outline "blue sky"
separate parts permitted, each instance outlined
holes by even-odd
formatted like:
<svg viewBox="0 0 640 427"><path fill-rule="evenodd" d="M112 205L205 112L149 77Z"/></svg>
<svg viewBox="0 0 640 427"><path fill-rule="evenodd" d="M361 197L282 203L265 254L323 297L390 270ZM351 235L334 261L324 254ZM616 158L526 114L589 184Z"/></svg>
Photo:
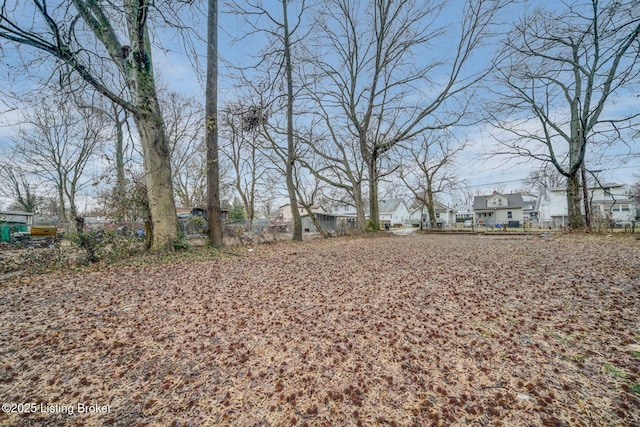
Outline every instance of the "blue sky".
<svg viewBox="0 0 640 427"><path fill-rule="evenodd" d="M469 141L469 147L459 158L457 162L460 177L475 191L490 192L496 187L504 188L508 191L522 188L521 181L526 178L531 170L539 168L540 164L536 162L523 162L523 159L508 159L490 155L496 143L492 135L493 129L481 123L476 126L460 129L458 133L460 137ZM162 40L162 49L156 49L154 53L154 65L163 85L169 90L197 98L203 97L202 77L197 74L192 65L194 58L192 52L186 52L179 38L175 37L169 38L168 34L157 34ZM264 39L258 35L233 44L232 39L248 30L237 17L227 13L221 5L220 18L219 49L223 59L220 63L219 98L221 105L237 96L238 91L232 80L228 78L231 71L225 65L225 61L236 65L253 63L254 56L260 53ZM630 183L638 180L632 175L640 173L640 148L636 140L630 140L627 146L620 144L603 151L588 152L587 163L589 168L599 170L601 181ZM19 104L10 100L0 100L0 150L9 144L17 129L16 124L19 120ZM617 100L619 108L627 109L637 105L637 97L631 93ZM204 70L204 40L194 38L197 61ZM202 16L192 21L196 26L194 33L201 37L205 36L204 20ZM528 1L521 4L520 8L545 3L541 1ZM443 15L443 19L454 16L456 3L452 1L453 7L448 15ZM10 80L0 74L0 85L6 86ZM17 80L27 87L33 84L27 80ZM5 50L5 54L11 55L11 50ZM274 2L274 7L280 7Z"/></svg>
<svg viewBox="0 0 640 427"><path fill-rule="evenodd" d="M480 124L473 127L458 130L460 137L470 140L469 148L457 160L460 175L465 176L466 184L479 191L491 192L496 185L511 190L522 188L521 182L531 171L540 167L540 163L519 158L514 160L490 155L495 149L494 129L487 125ZM608 148L604 151L599 147L593 147L587 155L588 169L601 170L599 174L601 180L609 182L613 181L630 183L636 181L634 174L640 173L640 148L635 140L627 140L628 146L621 144ZM247 30L238 19L222 10L220 14L220 53L226 61L236 64L249 64L253 62L252 57L260 52L260 36L255 36L237 44L232 43L233 34L237 34ZM177 91L198 95L202 89L195 81L192 70L184 54L174 51L167 55L157 53L155 60L166 80L173 82ZM232 99L237 92L225 77L229 72L221 62L220 97L221 103L228 99ZM609 110L625 111L637 105L637 97L628 94L616 100L617 105L610 105ZM520 4L513 14L521 14L524 8L542 4L555 6L557 2L529 1ZM456 14L455 5L452 9L444 12L443 19L447 19Z"/></svg>

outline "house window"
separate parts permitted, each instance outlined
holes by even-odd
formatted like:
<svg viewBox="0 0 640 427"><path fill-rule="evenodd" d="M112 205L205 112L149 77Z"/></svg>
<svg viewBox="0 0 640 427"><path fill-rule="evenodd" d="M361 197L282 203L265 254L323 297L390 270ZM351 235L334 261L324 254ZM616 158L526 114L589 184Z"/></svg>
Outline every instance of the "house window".
<svg viewBox="0 0 640 427"><path fill-rule="evenodd" d="M629 212L630 210L630 209L629 205L624 204L626 205L621 205L621 211L624 212Z"/></svg>
<svg viewBox="0 0 640 427"><path fill-rule="evenodd" d="M503 199L498 199L498 204L501 205L503 204Z"/></svg>
<svg viewBox="0 0 640 427"><path fill-rule="evenodd" d="M604 195L607 196L611 196L611 188L609 187L605 188L603 188Z"/></svg>
<svg viewBox="0 0 640 427"><path fill-rule="evenodd" d="M508 219L512 219L513 215L512 216L512 211L508 211L507 213Z"/></svg>
<svg viewBox="0 0 640 427"><path fill-rule="evenodd" d="M497 200L495 198L493 201L493 205L496 205L497 204Z"/></svg>
<svg viewBox="0 0 640 427"><path fill-rule="evenodd" d="M436 212L435 216L437 217L435 218L440 218L440 213L438 212Z"/></svg>

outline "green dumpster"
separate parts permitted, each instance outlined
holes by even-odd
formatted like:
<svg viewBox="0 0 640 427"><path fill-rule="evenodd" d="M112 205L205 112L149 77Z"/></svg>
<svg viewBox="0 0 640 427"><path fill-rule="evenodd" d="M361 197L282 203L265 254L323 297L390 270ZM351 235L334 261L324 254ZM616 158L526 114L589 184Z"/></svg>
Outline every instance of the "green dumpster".
<svg viewBox="0 0 640 427"><path fill-rule="evenodd" d="M6 225L2 225L4 226L0 226L0 242L10 242L11 230L10 226Z"/></svg>

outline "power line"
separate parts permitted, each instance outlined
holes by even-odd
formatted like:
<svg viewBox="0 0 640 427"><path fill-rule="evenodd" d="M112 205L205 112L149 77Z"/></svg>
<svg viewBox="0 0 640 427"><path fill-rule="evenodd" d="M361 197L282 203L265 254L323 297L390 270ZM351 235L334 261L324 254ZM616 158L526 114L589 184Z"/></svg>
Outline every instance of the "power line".
<svg viewBox="0 0 640 427"><path fill-rule="evenodd" d="M525 178L518 179L506 180L490 182L479 184L466 185L466 187L471 188L486 187L499 185L506 184L522 182L529 177L523 177ZM640 170L640 165L634 165L632 166L624 166L612 168L602 168L600 172L609 171L615 171L623 169L636 169ZM474 178L474 180L483 180L488 179L493 177L491 176L483 176L485 177ZM509 175L508 173L503 175Z"/></svg>

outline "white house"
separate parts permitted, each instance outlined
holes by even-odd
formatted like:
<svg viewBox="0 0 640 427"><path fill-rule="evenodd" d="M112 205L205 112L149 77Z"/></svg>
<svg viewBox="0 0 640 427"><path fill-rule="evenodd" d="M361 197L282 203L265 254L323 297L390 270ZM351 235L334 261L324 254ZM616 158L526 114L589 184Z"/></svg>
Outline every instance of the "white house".
<svg viewBox="0 0 640 427"><path fill-rule="evenodd" d="M410 213L403 199L382 199L378 201L379 217L379 221L382 227L386 224L392 227L403 226L405 222L409 222ZM355 218L357 216L355 207L345 203L341 203L341 204L334 206L331 211L334 214L338 214L345 217L351 217ZM368 203L365 208L365 218L369 220L370 214Z"/></svg>
<svg viewBox="0 0 640 427"><path fill-rule="evenodd" d="M568 215L566 189L562 188L550 188L541 193L538 204L539 220L539 226L547 228L564 227L568 225Z"/></svg>
<svg viewBox="0 0 640 427"><path fill-rule="evenodd" d="M399 227L403 226L405 221L409 219L409 211L403 199L390 199L386 200L379 200L378 206L379 212L379 221L381 225L388 224L393 227Z"/></svg>
<svg viewBox="0 0 640 427"><path fill-rule="evenodd" d="M473 206L471 205L463 205L458 207L457 208L455 214L457 223L458 222L463 222L467 220L472 220L473 218Z"/></svg>
<svg viewBox="0 0 640 427"><path fill-rule="evenodd" d="M522 194L518 193L505 194L494 192L490 195L475 196L473 207L476 225L494 227L498 225L507 225L510 227L519 227L524 219L523 203Z"/></svg>
<svg viewBox="0 0 640 427"><path fill-rule="evenodd" d="M539 226L538 198L533 199L529 198L530 199L523 199L523 221L529 223L530 223L534 226ZM533 195L529 195L530 198Z"/></svg>
<svg viewBox="0 0 640 427"><path fill-rule="evenodd" d="M456 224L456 211L441 203L436 201L434 203L435 217L435 222L438 228L455 228ZM421 220L424 228L429 227L430 222L428 210L425 206L421 208L417 208L410 212L409 219L411 224L420 224Z"/></svg>
<svg viewBox="0 0 640 427"><path fill-rule="evenodd" d="M611 222L621 227L633 224L639 214L637 205L633 199L629 187L623 184L613 183L608 183L588 188L589 204L591 208L593 222L594 226L599 222ZM551 188L541 194L539 206L540 224L546 227L563 227L568 226L568 213L566 188ZM581 204L581 210L584 216L584 204Z"/></svg>
<svg viewBox="0 0 640 427"><path fill-rule="evenodd" d="M632 225L639 216L638 207L632 195L629 187L623 184L611 183L589 189L589 199L593 221L603 220L607 221L611 220L617 226L622 227Z"/></svg>

